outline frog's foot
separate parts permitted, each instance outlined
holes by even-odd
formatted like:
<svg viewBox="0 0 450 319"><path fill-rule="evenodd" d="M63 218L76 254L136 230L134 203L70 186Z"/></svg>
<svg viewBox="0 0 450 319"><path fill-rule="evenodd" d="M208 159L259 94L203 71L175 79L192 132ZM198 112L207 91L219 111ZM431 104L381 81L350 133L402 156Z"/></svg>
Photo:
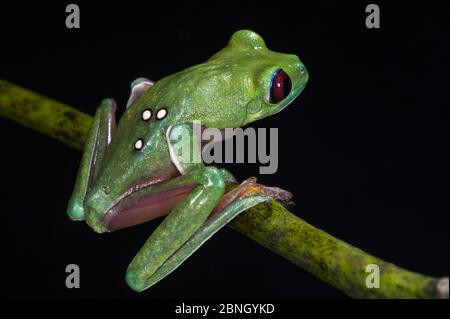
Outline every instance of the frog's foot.
<svg viewBox="0 0 450 319"><path fill-rule="evenodd" d="M243 199L248 198L254 196L261 196L266 197L269 199L275 199L280 201L284 205L290 205L291 201L292 195L289 191L284 190L278 187L271 187L256 183L257 180L256 177L251 177L246 180L242 182L239 186L233 189L224 195L216 206L212 214L210 215L218 214L233 203Z"/></svg>

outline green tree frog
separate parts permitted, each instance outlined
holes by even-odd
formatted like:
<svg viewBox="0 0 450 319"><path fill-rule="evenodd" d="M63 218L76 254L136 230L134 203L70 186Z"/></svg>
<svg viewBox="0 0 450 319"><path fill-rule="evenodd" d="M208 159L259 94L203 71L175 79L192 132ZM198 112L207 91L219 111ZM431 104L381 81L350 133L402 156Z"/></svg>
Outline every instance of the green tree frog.
<svg viewBox="0 0 450 319"><path fill-rule="evenodd" d="M174 270L216 232L239 213L262 202L272 199L288 200L291 194L279 188L266 186L256 183L256 178L250 178L229 192L225 192L225 183L235 181L233 175L225 170L206 165L202 162L181 160L178 149L189 149L195 156L201 153L200 138L193 128L193 123L198 120L204 128L236 128L272 115L283 109L297 97L306 85L308 78L307 70L296 55L279 53L269 50L260 35L248 30L242 30L233 34L227 46L204 63L186 69L155 82L142 78L135 80L131 86L131 93L126 110L117 126L115 119L116 103L111 99L103 100L96 112L85 146L74 190L68 206L68 216L74 220L84 220L97 233L109 232L146 222L161 216L166 216L128 266L125 281L134 291L141 291L150 287Z"/></svg>

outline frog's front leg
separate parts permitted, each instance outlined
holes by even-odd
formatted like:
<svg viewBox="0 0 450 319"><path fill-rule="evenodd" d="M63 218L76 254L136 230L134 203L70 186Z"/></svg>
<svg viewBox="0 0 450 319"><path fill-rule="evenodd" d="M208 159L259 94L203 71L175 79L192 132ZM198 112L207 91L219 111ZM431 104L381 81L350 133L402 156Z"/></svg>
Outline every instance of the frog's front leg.
<svg viewBox="0 0 450 319"><path fill-rule="evenodd" d="M147 288L153 284L152 277L165 262L167 260L176 253L201 226L205 221L214 208L221 197L224 194L225 186L222 175L218 169L213 167L204 167L194 171L190 172L183 176L184 182L191 182L199 184L163 221L152 234L130 264L127 271L126 278L127 283L134 291L141 291Z"/></svg>
<svg viewBox="0 0 450 319"><path fill-rule="evenodd" d="M90 189L94 181L102 159L111 141L111 138L116 125L115 115L116 107L115 101L111 99L104 99L101 103L97 110L90 128L85 145L84 150L73 193L69 203L67 213L72 220L84 220L85 216L85 211L84 204L86 196Z"/></svg>
<svg viewBox="0 0 450 319"><path fill-rule="evenodd" d="M225 189L224 174L218 169L214 167L205 167L201 161L184 161L182 154L173 151L175 144L187 146L183 149L196 157L200 151L197 144L195 135L190 124L183 124L169 128L167 135L168 144L171 150L171 158L183 175L173 180L166 182L166 187L175 188L187 184L197 185L184 199L164 220L153 233L133 260L127 270L126 281L131 288L137 291L142 291L151 285L150 279L160 266L180 248L202 225L214 208L224 193ZM189 135L183 135L175 140L173 135L181 131L185 132ZM167 183L174 184L167 187Z"/></svg>

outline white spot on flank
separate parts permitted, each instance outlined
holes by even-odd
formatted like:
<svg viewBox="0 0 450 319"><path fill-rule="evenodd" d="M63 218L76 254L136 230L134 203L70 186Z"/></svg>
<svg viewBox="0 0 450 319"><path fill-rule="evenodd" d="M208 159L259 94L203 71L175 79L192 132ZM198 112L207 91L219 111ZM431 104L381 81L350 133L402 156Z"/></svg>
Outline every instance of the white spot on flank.
<svg viewBox="0 0 450 319"><path fill-rule="evenodd" d="M162 108L158 110L156 114L156 118L159 120L160 120L164 119L167 115L167 109L163 108Z"/></svg>
<svg viewBox="0 0 450 319"><path fill-rule="evenodd" d="M142 139L138 139L135 144L134 146L136 150L141 150L143 147L143 141Z"/></svg>
<svg viewBox="0 0 450 319"><path fill-rule="evenodd" d="M143 111L142 114L142 120L147 121L152 117L152 111L149 109L147 109Z"/></svg>

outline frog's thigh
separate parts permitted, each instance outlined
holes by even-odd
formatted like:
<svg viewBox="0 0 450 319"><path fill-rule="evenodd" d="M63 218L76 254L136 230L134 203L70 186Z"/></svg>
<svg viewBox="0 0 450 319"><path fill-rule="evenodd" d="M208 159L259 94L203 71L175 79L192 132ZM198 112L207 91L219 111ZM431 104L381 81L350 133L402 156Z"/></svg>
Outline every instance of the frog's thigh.
<svg viewBox="0 0 450 319"><path fill-rule="evenodd" d="M95 178L95 174L98 169L98 165L107 149L111 140L111 137L116 125L115 120L116 103L111 99L104 99L97 110L90 128L85 145L83 154L74 189L69 203L67 212L70 218L74 220L84 220L85 211L84 206L84 201L87 193Z"/></svg>
<svg viewBox="0 0 450 319"><path fill-rule="evenodd" d="M136 291L140 291L145 289L152 285L152 276L165 261L172 255L199 229L224 193L225 184L223 178L223 174L216 167L203 167L186 173L183 177L199 184L164 220L153 233L135 257L129 266L127 271L126 280L129 286Z"/></svg>

